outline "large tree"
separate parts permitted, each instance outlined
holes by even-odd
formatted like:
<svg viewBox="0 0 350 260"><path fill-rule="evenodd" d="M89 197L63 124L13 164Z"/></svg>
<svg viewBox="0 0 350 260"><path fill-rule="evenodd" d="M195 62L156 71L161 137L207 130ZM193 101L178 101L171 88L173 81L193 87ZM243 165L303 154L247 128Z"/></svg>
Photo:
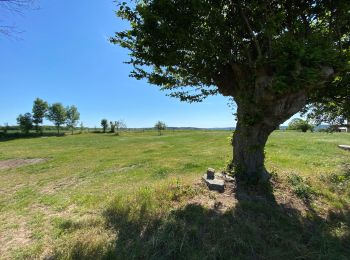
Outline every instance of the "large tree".
<svg viewBox="0 0 350 260"><path fill-rule="evenodd" d="M43 120L45 116L48 109L48 103L45 101L39 98L38 98L34 101L32 110L33 118L33 122L35 125L36 130L38 133L41 129L39 125L43 123Z"/></svg>
<svg viewBox="0 0 350 260"><path fill-rule="evenodd" d="M73 135L74 132L74 128L77 126L79 119L80 121L80 114L76 106L72 105L73 106L68 106L66 109L66 114L67 118L66 119L66 123L69 129L70 127Z"/></svg>
<svg viewBox="0 0 350 260"><path fill-rule="evenodd" d="M130 75L138 79L147 79L152 84L158 85L171 96L179 98L183 101L197 102L210 95L219 94L233 98L237 105L237 123L233 141L233 158L232 165L239 179L255 183L268 181L269 176L264 166L264 146L271 132L310 102L318 101L321 92L337 88L335 81L341 81L345 72L349 71L348 65L349 55L350 1L308 0L303 1L281 0L262 1L254 0L191 0L166 1L162 0L142 0L132 4L122 3L117 12L118 16L130 22L130 28L116 33L110 41L130 50L131 58L129 62L134 68Z"/></svg>
<svg viewBox="0 0 350 260"><path fill-rule="evenodd" d="M55 127L56 126L58 134L60 133L60 126L66 123L67 116L67 112L63 105L60 103L55 103L49 106L47 116L46 114L47 119L54 123Z"/></svg>
<svg viewBox="0 0 350 260"><path fill-rule="evenodd" d="M17 118L17 122L21 131L26 134L28 134L31 129L32 129L33 125L32 115L29 113L25 113L24 115L20 114Z"/></svg>

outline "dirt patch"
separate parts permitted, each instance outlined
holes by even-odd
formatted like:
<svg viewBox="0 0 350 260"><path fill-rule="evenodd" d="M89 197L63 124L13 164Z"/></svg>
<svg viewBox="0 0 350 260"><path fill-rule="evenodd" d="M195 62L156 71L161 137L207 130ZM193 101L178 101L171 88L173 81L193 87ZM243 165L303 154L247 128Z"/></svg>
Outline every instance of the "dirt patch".
<svg viewBox="0 0 350 260"><path fill-rule="evenodd" d="M225 188L224 192L210 191L205 184L201 181L195 184L195 186L200 187L203 192L199 193L199 194L188 201L189 204L197 204L207 208L212 209L219 213L224 213L229 209L233 208L238 204L240 199L244 200L248 200L261 201L269 202L269 200L262 196L258 194L249 194L245 191L237 187L235 181L231 182L225 182ZM270 202L280 207L288 213L291 210L298 210L302 215L306 214L310 210L308 203L297 197L291 189L285 184L279 180L272 180L271 183L273 187L273 201Z"/></svg>
<svg viewBox="0 0 350 260"><path fill-rule="evenodd" d="M207 208L213 209L218 212L224 213L228 209L234 207L238 202L235 196L235 184L230 182L225 182L225 188L224 192L211 191L207 189L207 186L201 181L195 184L195 185L200 187L204 192L203 192L191 199L186 203L191 204L195 204L200 205Z"/></svg>
<svg viewBox="0 0 350 260"><path fill-rule="evenodd" d="M306 214L306 212L310 210L310 208L309 201L305 201L297 196L296 195L292 190L290 186L283 182L276 179L272 181L272 185L274 190L274 196L277 204L281 206L287 213L290 211L295 210L293 209L298 210L302 215Z"/></svg>
<svg viewBox="0 0 350 260"><path fill-rule="evenodd" d="M0 161L0 170L14 168L26 165L31 165L39 163L46 161L46 159L40 158L35 158L33 159L13 159Z"/></svg>

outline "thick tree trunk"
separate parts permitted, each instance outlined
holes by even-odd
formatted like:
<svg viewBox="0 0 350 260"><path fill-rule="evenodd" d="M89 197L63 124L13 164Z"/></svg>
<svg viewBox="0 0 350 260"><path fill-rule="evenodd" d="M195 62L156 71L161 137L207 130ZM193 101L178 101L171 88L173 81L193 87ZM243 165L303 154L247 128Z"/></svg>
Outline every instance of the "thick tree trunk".
<svg viewBox="0 0 350 260"><path fill-rule="evenodd" d="M233 160L231 165L239 181L244 181L251 184L266 183L270 177L264 166L264 161L265 157L264 148L270 134L279 127L279 125L301 109L306 104L306 95L300 91L300 93L292 94L272 101L266 100L260 103L248 102L237 102L237 123L235 132L233 138Z"/></svg>
<svg viewBox="0 0 350 260"><path fill-rule="evenodd" d="M266 182L269 180L269 175L264 166L264 161L265 157L264 152L264 148L267 141L268 137L271 133L278 126L269 126L262 124L245 125L240 119L238 121L236 128L233 139L233 165L236 175L238 179L244 181L254 184Z"/></svg>

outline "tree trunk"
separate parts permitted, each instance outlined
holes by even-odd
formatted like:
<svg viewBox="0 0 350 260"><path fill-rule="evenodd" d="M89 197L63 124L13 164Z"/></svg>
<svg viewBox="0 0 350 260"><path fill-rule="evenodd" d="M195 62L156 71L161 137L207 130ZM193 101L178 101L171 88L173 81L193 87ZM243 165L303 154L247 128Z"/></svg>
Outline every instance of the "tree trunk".
<svg viewBox="0 0 350 260"><path fill-rule="evenodd" d="M271 102L266 102L262 105L246 102L243 103L237 102L237 123L233 138L233 160L231 165L238 179L239 180L253 184L268 182L270 176L269 175L264 166L264 158L265 160L264 148L269 136L274 130L278 129L279 125L284 122L303 107L306 102L306 96L302 93L296 96L290 95Z"/></svg>
<svg viewBox="0 0 350 260"><path fill-rule="evenodd" d="M276 127L268 126L261 123L260 124L246 125L239 120L238 121L236 128L233 139L233 166L235 170L236 175L239 180L245 181L254 184L265 182L269 181L269 175L264 166L264 161L265 157L264 152L264 148L268 138L272 131L276 129Z"/></svg>

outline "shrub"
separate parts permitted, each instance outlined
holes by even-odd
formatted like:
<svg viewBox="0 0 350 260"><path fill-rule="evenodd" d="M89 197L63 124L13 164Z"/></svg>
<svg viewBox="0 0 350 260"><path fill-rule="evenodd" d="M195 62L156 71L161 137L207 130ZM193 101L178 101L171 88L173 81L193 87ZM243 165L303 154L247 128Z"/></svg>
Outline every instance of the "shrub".
<svg viewBox="0 0 350 260"><path fill-rule="evenodd" d="M296 174L290 174L292 175L288 176L288 181L291 185L294 192L299 198L306 199L310 199L313 193L314 193L310 186L308 185L302 177Z"/></svg>
<svg viewBox="0 0 350 260"><path fill-rule="evenodd" d="M299 130L303 132L307 132L309 129L312 133L314 130L314 126L308 123L308 121L298 118L294 119L289 123L287 130Z"/></svg>

